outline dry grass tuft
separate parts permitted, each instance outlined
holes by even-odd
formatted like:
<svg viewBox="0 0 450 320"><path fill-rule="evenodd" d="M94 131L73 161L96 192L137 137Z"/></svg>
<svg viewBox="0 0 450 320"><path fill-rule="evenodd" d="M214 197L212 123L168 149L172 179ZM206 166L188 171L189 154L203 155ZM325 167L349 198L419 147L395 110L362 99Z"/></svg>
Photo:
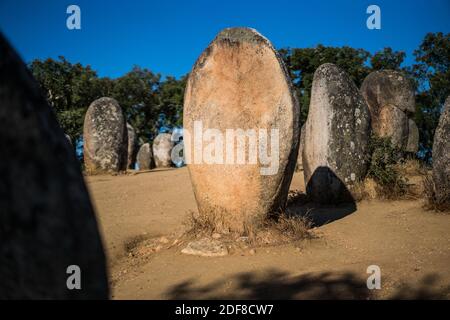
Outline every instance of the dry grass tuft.
<svg viewBox="0 0 450 320"><path fill-rule="evenodd" d="M279 213L266 217L259 217L251 220L247 220L244 224L242 232L233 232L223 226L223 214L211 213L206 215L190 211L186 223L187 230L184 235L190 238L210 237L219 234L221 240L229 246L234 244L238 241L242 241L249 245L256 247L264 245L276 245L312 238L310 230L312 224L309 218L305 217L289 215L285 213Z"/></svg>
<svg viewBox="0 0 450 320"><path fill-rule="evenodd" d="M415 158L411 158L413 159L408 159L398 164L396 167L399 173L403 175L407 175L411 176L418 175L426 175L427 173L427 168L423 161L420 160Z"/></svg>
<svg viewBox="0 0 450 320"><path fill-rule="evenodd" d="M224 219L222 214L217 213L217 211L213 211L208 214L203 214L194 212L191 209L188 213L188 217L184 223L187 228L186 235L196 235L194 236L202 235L209 236L216 232L222 232L226 231L224 227Z"/></svg>

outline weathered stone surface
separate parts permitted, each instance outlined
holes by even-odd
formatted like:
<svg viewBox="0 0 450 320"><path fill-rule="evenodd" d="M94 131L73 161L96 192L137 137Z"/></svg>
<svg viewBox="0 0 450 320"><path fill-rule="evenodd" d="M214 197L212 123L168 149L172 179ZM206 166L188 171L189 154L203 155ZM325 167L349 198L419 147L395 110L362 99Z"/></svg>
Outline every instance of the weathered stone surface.
<svg viewBox="0 0 450 320"><path fill-rule="evenodd" d="M361 87L361 92L367 103L372 116L372 121L377 120L377 116L380 108L386 105L391 105L395 106L404 112L411 113L415 113L415 97L413 84L410 82L402 72L390 70L383 70L370 73L365 79Z"/></svg>
<svg viewBox="0 0 450 320"><path fill-rule="evenodd" d="M202 54L197 61L190 74L186 89L184 107L184 139L186 158L199 210L203 214L208 215L221 222L221 228L241 232L256 219L285 207L287 194L296 162L299 140L299 108L283 62L268 40L253 29L243 28L230 28L222 31ZM203 130L226 135L226 130L243 130L237 135L244 140L244 148L240 148L246 156L242 163L238 164L236 153L238 143L231 144L230 153L223 147L213 162L195 159L200 152L208 152L207 146L199 151L194 149L193 138L189 139L187 133L194 135L194 126L196 121L201 121ZM257 152L258 160L251 161L248 156L250 148L249 130L258 135L259 129L270 137L272 129L278 130L279 139L273 138L279 144L276 168L270 168L274 161L269 164L261 162L261 148ZM266 146L263 140L257 137L254 145ZM236 142L235 136L231 136L230 141ZM264 151L272 149L269 144Z"/></svg>
<svg viewBox="0 0 450 320"><path fill-rule="evenodd" d="M153 168L153 155L152 150L149 143L146 143L141 146L137 155L137 161L139 169L140 170L148 170Z"/></svg>
<svg viewBox="0 0 450 320"><path fill-rule="evenodd" d="M2 174L0 184L0 299L104 299L108 297L108 287L105 258L95 216L78 162L72 148L58 124L53 112L25 65L6 41L0 33L0 148L2 156L0 167ZM65 272L70 265L78 265L81 270L81 290L67 290L66 281L70 275Z"/></svg>
<svg viewBox="0 0 450 320"><path fill-rule="evenodd" d="M409 126L408 133L408 138L405 152L417 153L419 146L419 130L414 120L410 119L408 121L408 128Z"/></svg>
<svg viewBox="0 0 450 320"><path fill-rule="evenodd" d="M436 188L436 197L440 202L445 203L443 202L450 203L450 95L446 100L443 111L440 117L438 125L436 129L433 144L432 158L433 162L433 178Z"/></svg>
<svg viewBox="0 0 450 320"><path fill-rule="evenodd" d="M163 167L172 167L171 153L173 146L174 148L174 143L171 139L171 134L167 133L159 133L153 142L153 154L155 166L158 168Z"/></svg>
<svg viewBox="0 0 450 320"><path fill-rule="evenodd" d="M83 131L84 145L84 159L86 167L86 171L91 174L106 172L117 172L122 170L126 170L127 162L128 139L125 118L117 101L111 98L105 97L93 101L86 112Z"/></svg>
<svg viewBox="0 0 450 320"><path fill-rule="evenodd" d="M314 74L308 118L305 125L305 139L303 153L303 161L305 181L308 195L315 201L321 203L335 203L352 199L347 189L349 185L364 178L367 170L367 164L368 141L370 134L370 113L366 104L354 83L346 73L335 65L327 63L320 66Z"/></svg>
<svg viewBox="0 0 450 320"><path fill-rule="evenodd" d="M408 115L415 113L415 101L414 88L412 84L402 72L390 70L374 71L366 77L361 87L361 92L368 105L371 115L372 130L377 135L381 137L390 137L393 145L402 149L407 149L409 131L408 126Z"/></svg>
<svg viewBox="0 0 450 320"><path fill-rule="evenodd" d="M377 121L372 122L372 129L378 136L383 137L390 137L392 145L398 148L406 148L408 140L408 130L409 132L408 118L405 113L396 107L392 105L385 105L381 107L379 113L377 117Z"/></svg>
<svg viewBox="0 0 450 320"><path fill-rule="evenodd" d="M135 130L128 122L127 125L127 135L128 139L127 160L127 168L130 169L134 169L134 166L136 162L137 149L137 139L136 135Z"/></svg>
<svg viewBox="0 0 450 320"><path fill-rule="evenodd" d="M220 241L213 239L205 238L188 243L187 247L180 251L185 254L202 256L207 257L211 257L224 256L228 254L228 251L225 245L223 245Z"/></svg>
<svg viewBox="0 0 450 320"><path fill-rule="evenodd" d="M296 169L299 170L303 170L303 152L305 137L305 124L303 124L301 128L300 139L299 148L298 152L297 165Z"/></svg>

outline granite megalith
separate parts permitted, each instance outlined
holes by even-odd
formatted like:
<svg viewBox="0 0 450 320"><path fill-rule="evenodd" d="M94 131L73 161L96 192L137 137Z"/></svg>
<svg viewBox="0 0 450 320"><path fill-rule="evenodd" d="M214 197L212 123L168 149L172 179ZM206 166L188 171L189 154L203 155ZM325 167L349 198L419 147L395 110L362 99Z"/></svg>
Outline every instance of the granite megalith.
<svg viewBox="0 0 450 320"><path fill-rule="evenodd" d="M289 187L296 164L299 141L299 109L288 73L281 58L268 40L252 28L229 28L221 31L197 60L188 79L184 103L184 152L200 214L210 219L216 229L242 233L257 220L285 207Z"/></svg>
<svg viewBox="0 0 450 320"><path fill-rule="evenodd" d="M116 100L108 97L104 97L98 99L91 103L86 113L83 130L84 148L83 148L86 171L90 174L113 172L126 171L128 155L128 136L125 118L121 108Z"/></svg>
<svg viewBox="0 0 450 320"><path fill-rule="evenodd" d="M296 170L303 170L303 152L305 137L305 125L303 124L300 131L300 138L298 154Z"/></svg>
<svg viewBox="0 0 450 320"><path fill-rule="evenodd" d="M153 142L153 156L155 165L157 168L170 167L172 166L172 162L171 153L172 149L174 146L174 141L172 141L172 135L168 133L159 133Z"/></svg>
<svg viewBox="0 0 450 320"><path fill-rule="evenodd" d="M438 203L442 204L446 203L450 208L450 129L450 95L445 102L443 111L440 117L439 122L434 135L432 155L433 167L432 172L436 195L435 196Z"/></svg>
<svg viewBox="0 0 450 320"><path fill-rule="evenodd" d="M414 120L410 119L408 121L408 138L405 152L415 153L418 151L419 147L419 130Z"/></svg>
<svg viewBox="0 0 450 320"><path fill-rule="evenodd" d="M152 148L151 148L149 143L144 143L139 149L137 156L137 161L139 169L140 170L149 170L153 168L153 157Z"/></svg>
<svg viewBox="0 0 450 320"><path fill-rule="evenodd" d="M409 127L408 119L415 113L415 91L412 83L401 71L387 70L371 72L364 80L361 86L361 92L369 108L371 115L371 123L373 133L380 137L386 137L391 138L392 145L400 149L408 149Z"/></svg>
<svg viewBox="0 0 450 320"><path fill-rule="evenodd" d="M127 157L127 169L134 169L134 166L136 162L136 158L138 150L137 145L137 139L135 130L128 122L127 125L127 136L128 140Z"/></svg>
<svg viewBox="0 0 450 320"><path fill-rule="evenodd" d="M352 201L350 190L351 185L364 179L367 171L368 161L367 157L370 132L370 113L366 104L357 87L346 73L334 64L327 63L322 65L315 71L312 85L310 106L307 120L305 126L305 139L303 151L303 165L306 190L309 197L315 202L327 204Z"/></svg>
<svg viewBox="0 0 450 320"><path fill-rule="evenodd" d="M59 125L52 109L48 104L38 85L22 61L0 33L0 35L0 135L0 147L2 151L0 190L0 299L107 299L109 294L105 256L94 212L77 159L69 142ZM78 268L81 272L80 284L82 290L68 290L68 279Z"/></svg>

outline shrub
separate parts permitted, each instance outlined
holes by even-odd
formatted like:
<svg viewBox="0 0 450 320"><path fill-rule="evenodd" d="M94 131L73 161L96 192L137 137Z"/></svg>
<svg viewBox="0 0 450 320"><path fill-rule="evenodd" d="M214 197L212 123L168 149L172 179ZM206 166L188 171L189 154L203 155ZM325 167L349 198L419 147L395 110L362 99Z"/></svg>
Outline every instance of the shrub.
<svg viewBox="0 0 450 320"><path fill-rule="evenodd" d="M368 177L373 179L377 185L377 194L385 198L394 199L400 198L406 195L408 190L408 180L399 169L398 164L403 161L403 151L393 146L389 138L381 138L373 135L369 141L370 160L368 173Z"/></svg>

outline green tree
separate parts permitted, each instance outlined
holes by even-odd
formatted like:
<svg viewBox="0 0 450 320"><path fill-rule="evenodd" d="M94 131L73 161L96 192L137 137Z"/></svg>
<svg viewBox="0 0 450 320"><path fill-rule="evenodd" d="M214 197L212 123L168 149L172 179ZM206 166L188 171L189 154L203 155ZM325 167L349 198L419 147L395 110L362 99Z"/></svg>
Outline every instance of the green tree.
<svg viewBox="0 0 450 320"><path fill-rule="evenodd" d="M372 56L370 60L371 64L373 70L383 70L387 69L396 70L400 70L400 67L406 56L405 52L401 51L394 51L388 47L382 50L377 52Z"/></svg>
<svg viewBox="0 0 450 320"><path fill-rule="evenodd" d="M290 75L296 88L296 92L298 96L301 110L301 124L305 121L308 113L313 76L316 69L321 65L325 63L333 63L345 70L357 85L359 87L363 80L371 70L365 63L370 55L370 53L362 49L357 49L346 46L342 47L328 47L321 45L314 48L303 48L283 49L279 51L280 54L287 66Z"/></svg>
<svg viewBox="0 0 450 320"><path fill-rule="evenodd" d="M147 69L134 66L132 70L123 76L114 80L111 96L117 100L125 113L127 120L135 129L137 135L142 141L147 142L154 136L156 128L156 119L159 112L158 97L158 93L160 82L160 75L154 73Z"/></svg>
<svg viewBox="0 0 450 320"><path fill-rule="evenodd" d="M159 108L166 116L166 118L171 126L182 126L183 104L184 96L184 92L188 75L185 75L179 80L173 77L169 76L160 84L159 89L158 98L159 96Z"/></svg>
<svg viewBox="0 0 450 320"><path fill-rule="evenodd" d="M436 127L446 98L450 95L450 33L446 34L439 32L437 33L428 33L423 40L418 49L414 51L416 63L410 68L410 72L415 80L417 89L416 98L416 122L419 128L420 138L422 149L428 151L432 149L434 133Z"/></svg>
<svg viewBox="0 0 450 320"><path fill-rule="evenodd" d="M43 61L39 60L34 60L29 66L32 73L39 83L45 94L49 103L53 108L61 126L74 142L81 136L85 112L89 103L101 96L99 90L98 80L96 72L92 70L90 66L85 67L78 63L74 64L70 63L63 57L59 57L59 60L48 59Z"/></svg>

